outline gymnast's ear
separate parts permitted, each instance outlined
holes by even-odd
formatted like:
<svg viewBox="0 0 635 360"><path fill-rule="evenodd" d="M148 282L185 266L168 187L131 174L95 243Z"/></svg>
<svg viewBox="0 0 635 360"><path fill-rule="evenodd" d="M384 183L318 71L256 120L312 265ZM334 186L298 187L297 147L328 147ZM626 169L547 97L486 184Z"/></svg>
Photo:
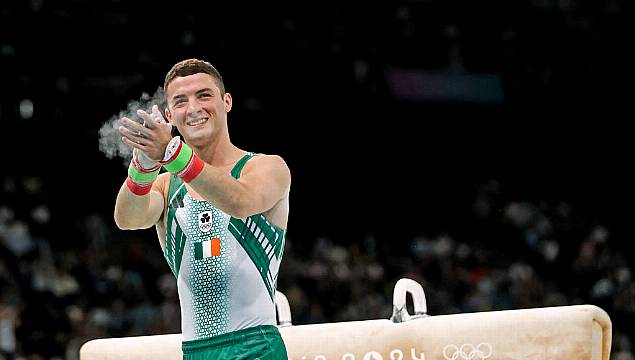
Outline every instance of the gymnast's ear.
<svg viewBox="0 0 635 360"><path fill-rule="evenodd" d="M226 113L230 111L232 107L232 101L233 103L232 97L230 93L226 92L223 96L224 105L225 111Z"/></svg>

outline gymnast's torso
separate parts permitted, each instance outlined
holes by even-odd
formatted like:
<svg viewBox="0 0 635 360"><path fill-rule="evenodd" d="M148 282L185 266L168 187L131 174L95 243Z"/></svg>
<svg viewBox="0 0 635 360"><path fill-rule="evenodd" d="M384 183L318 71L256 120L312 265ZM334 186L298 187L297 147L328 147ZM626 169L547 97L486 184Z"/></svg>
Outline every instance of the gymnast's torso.
<svg viewBox="0 0 635 360"><path fill-rule="evenodd" d="M285 231L271 222L261 213L241 219L232 217L191 192L182 180L174 176L165 174L169 177L169 184L164 191L167 206L162 220L157 227L165 258L177 280L181 311L183 341L203 339L259 325L276 325L276 320L274 299L279 267L284 248ZM232 177L238 179L245 163L255 155L247 153L231 170Z"/></svg>

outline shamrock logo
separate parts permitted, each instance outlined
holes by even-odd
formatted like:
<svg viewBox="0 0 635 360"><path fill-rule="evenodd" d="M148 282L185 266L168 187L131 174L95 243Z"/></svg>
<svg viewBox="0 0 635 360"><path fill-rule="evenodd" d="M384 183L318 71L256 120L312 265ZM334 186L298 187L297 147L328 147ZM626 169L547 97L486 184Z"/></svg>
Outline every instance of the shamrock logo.
<svg viewBox="0 0 635 360"><path fill-rule="evenodd" d="M204 212L203 212L198 215L199 221L198 226L199 224L199 229L203 232L207 232L211 230L212 228L212 215L210 211L206 211Z"/></svg>
<svg viewBox="0 0 635 360"><path fill-rule="evenodd" d="M209 222L211 218L208 213L204 213L201 215L201 219L200 219L202 223L204 223Z"/></svg>

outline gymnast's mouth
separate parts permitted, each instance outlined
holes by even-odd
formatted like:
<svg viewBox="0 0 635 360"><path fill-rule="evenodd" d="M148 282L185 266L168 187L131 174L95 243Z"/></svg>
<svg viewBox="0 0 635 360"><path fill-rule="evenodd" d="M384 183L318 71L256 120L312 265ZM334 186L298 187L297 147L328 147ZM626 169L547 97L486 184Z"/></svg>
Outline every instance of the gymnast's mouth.
<svg viewBox="0 0 635 360"><path fill-rule="evenodd" d="M186 125L191 126L198 126L203 124L207 122L208 120L207 116L203 118L193 119L186 122Z"/></svg>

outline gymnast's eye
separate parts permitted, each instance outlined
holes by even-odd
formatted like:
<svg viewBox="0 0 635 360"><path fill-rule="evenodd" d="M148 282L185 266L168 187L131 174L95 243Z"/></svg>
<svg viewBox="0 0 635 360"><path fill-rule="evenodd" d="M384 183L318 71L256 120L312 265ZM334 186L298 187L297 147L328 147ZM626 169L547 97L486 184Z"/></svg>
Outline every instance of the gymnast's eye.
<svg viewBox="0 0 635 360"><path fill-rule="evenodd" d="M186 103L187 102L185 98L178 98L173 100L173 106L175 107L179 107Z"/></svg>

